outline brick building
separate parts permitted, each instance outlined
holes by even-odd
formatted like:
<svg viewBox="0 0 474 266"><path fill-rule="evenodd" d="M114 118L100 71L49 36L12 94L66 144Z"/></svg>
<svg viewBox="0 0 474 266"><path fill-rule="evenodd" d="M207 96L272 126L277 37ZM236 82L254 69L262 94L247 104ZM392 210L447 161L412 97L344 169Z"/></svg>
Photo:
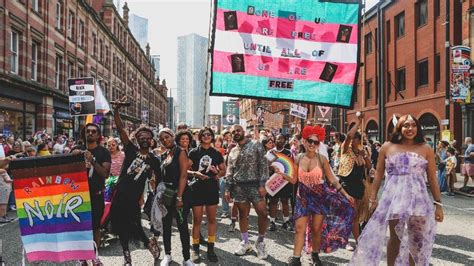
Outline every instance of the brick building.
<svg viewBox="0 0 474 266"><path fill-rule="evenodd" d="M446 117L445 105L446 87L446 79L450 78L446 73L445 24L446 18L446 10L445 1L437 0L432 1L424 0L413 1L409 0L389 1L382 1L366 12L362 18L361 43L360 49L361 67L359 74L359 80L354 101L354 109L341 112L342 117L341 121L346 121L343 128L347 129L356 121L355 112L360 110L366 113L362 128L373 139L378 139L382 136L386 136L393 128L391 121L393 115L400 116L406 114L411 114L420 120L424 133L435 142L440 139L440 131L444 129L441 121L449 118L449 128L454 134L454 139L461 140L463 136L463 125L461 121L461 109L459 104L449 103L450 115ZM450 42L451 46L462 44L461 30L463 27L463 14L461 1L451 0L450 5ZM381 91L385 93L383 105L379 104Z"/></svg>
<svg viewBox="0 0 474 266"><path fill-rule="evenodd" d="M154 126L166 123L167 93L166 83L155 79L154 74L155 70L151 63L149 45L144 52L128 28L128 7L124 6L123 19L113 4L113 0L0 0L0 33L4 41L0 42L0 133L8 134L13 132L16 136L27 137L39 130L46 130L50 135L62 132L72 136L76 133L84 119L70 117L68 108L67 83L68 78L93 76L98 80L107 99L116 99L126 94L131 102L131 106L125 109L124 119L127 127L132 128L141 122L143 109L149 112L148 123ZM113 123L109 115L102 123L106 135L112 134Z"/></svg>

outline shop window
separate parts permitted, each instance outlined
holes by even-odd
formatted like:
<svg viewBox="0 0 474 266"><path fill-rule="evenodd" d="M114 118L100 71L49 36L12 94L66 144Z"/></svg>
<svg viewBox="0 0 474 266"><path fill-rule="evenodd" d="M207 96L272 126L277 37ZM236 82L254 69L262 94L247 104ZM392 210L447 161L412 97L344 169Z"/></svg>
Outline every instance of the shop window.
<svg viewBox="0 0 474 266"><path fill-rule="evenodd" d="M396 23L396 37L399 38L403 37L405 34L405 13L403 12L401 13L395 17Z"/></svg>
<svg viewBox="0 0 474 266"><path fill-rule="evenodd" d="M10 71L15 74L18 74L19 68L19 35L17 32L13 31L11 33L10 52L11 50L11 67Z"/></svg>
<svg viewBox="0 0 474 266"><path fill-rule="evenodd" d="M37 81L38 75L38 44L34 42L33 41L31 48L31 78L32 80Z"/></svg>
<svg viewBox="0 0 474 266"><path fill-rule="evenodd" d="M419 0L416 4L416 23L417 27L420 27L426 24L427 24L428 16L428 12L427 1L425 0Z"/></svg>
<svg viewBox="0 0 474 266"><path fill-rule="evenodd" d="M428 85L428 60L426 59L418 62L417 63L417 75L418 87L421 86Z"/></svg>

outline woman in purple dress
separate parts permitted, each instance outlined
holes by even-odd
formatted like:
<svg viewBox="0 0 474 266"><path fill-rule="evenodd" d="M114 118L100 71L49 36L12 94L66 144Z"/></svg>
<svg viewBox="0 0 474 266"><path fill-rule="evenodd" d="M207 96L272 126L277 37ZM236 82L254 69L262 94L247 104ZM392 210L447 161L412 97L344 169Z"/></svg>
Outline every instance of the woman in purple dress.
<svg viewBox="0 0 474 266"><path fill-rule="evenodd" d="M295 160L298 177L290 177L282 174L290 183L295 184L298 180L298 189L294 214L295 226L296 231L294 239L294 248L293 255L289 261L289 265L301 265L300 257L303 248L306 229L310 216L312 219L312 259L314 265L322 265L319 255L319 251L330 252L346 245L350 234L354 215L354 210L352 206L354 200L341 186L332 172L328 160L325 156L319 154L319 144L324 140L325 134L325 130L318 126L306 126L302 133L305 143L305 148L306 152L298 155ZM277 173L281 174L278 170Z"/></svg>
<svg viewBox="0 0 474 266"><path fill-rule="evenodd" d="M436 222L443 222L443 213L436 173L435 155L431 147L425 144L419 122L410 115L405 115L400 118L396 125L390 142L385 143L380 150L374 182L369 197L370 211L375 211L366 226L359 239L359 244L353 256L349 265L378 265L382 257L382 251L385 241L387 227L389 227L390 235L387 245L387 265L428 265L431 254L436 232ZM385 170L387 174L385 179L384 192L378 204L377 195ZM426 174L434 201L430 199L424 179Z"/></svg>

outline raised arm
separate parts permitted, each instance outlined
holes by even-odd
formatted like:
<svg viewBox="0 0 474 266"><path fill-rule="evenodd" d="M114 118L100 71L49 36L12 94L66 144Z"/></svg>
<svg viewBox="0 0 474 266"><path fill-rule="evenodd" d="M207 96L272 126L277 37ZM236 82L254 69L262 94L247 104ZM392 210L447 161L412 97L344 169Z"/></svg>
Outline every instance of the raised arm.
<svg viewBox="0 0 474 266"><path fill-rule="evenodd" d="M115 102L120 102L117 104L113 104L114 114L114 119L116 126L118 133L119 131L120 138L124 146L127 146L130 141L129 137L127 133L124 129L124 126L122 120L120 116L120 112L119 111L121 106L123 106L120 103L125 101L126 100L126 96L123 97L123 98Z"/></svg>
<svg viewBox="0 0 474 266"><path fill-rule="evenodd" d="M353 138L359 127L361 123L363 118L363 114L361 114L358 118L355 125L350 129L345 140L342 145L341 150L341 154L342 154L346 153Z"/></svg>

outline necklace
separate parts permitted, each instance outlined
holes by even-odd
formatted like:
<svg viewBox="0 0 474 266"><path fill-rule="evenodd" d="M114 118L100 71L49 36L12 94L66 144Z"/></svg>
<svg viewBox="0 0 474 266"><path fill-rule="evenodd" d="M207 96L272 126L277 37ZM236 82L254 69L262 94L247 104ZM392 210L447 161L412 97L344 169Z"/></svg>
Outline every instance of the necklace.
<svg viewBox="0 0 474 266"><path fill-rule="evenodd" d="M148 154L142 154L138 152L136 153L138 154L136 154L138 158L143 159L141 160L146 160L148 158Z"/></svg>

